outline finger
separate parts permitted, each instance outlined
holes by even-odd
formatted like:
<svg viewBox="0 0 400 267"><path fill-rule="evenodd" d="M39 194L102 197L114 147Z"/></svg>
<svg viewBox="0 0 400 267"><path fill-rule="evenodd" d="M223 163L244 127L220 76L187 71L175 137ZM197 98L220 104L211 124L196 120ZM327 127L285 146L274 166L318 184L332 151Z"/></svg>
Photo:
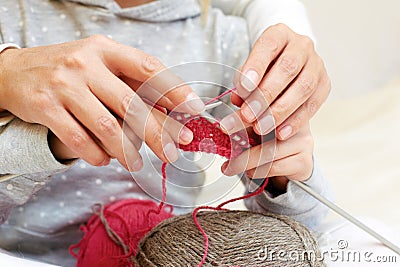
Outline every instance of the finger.
<svg viewBox="0 0 400 267"><path fill-rule="evenodd" d="M222 172L226 175L231 176L245 171L267 163L273 161L276 156L276 150L275 141L271 140L264 143L260 145L252 147L241 154L237 157L226 162L222 166Z"/></svg>
<svg viewBox="0 0 400 267"><path fill-rule="evenodd" d="M234 133L252 126L252 125L248 123L243 121L241 117L241 113L239 109L235 112L230 114L223 118L220 122L221 128L225 133L230 134Z"/></svg>
<svg viewBox="0 0 400 267"><path fill-rule="evenodd" d="M251 51L245 63L241 69L243 75L240 76L239 87L246 91L251 92L257 87L264 76L266 71L271 63L281 52L285 47L291 37L291 33L286 26L281 24L272 26L265 30L256 42Z"/></svg>
<svg viewBox="0 0 400 267"><path fill-rule="evenodd" d="M319 76L318 72L326 73L324 69L321 65L314 62L309 63L305 65L304 69L290 86L271 106L269 111L265 112L257 119L254 129L254 131L260 135L264 135L272 131L275 127L279 125L298 109L298 107L304 103L310 96L312 102L315 96L311 97L316 90L320 75ZM308 115L312 116L318 110L327 96L330 90L322 90L318 93L323 98L318 102L318 106L313 105L314 111ZM248 106L263 107L258 109L264 109L265 102L256 100L261 98L261 96L257 96L255 100L251 97L258 94L255 91L248 101L256 101L258 105L250 105ZM290 125L281 133L289 136L297 132L291 132ZM308 120L312 117L306 117L302 121ZM329 79L325 73L325 79ZM260 111L259 110L251 112L255 113ZM245 106L247 104L246 100Z"/></svg>
<svg viewBox="0 0 400 267"><path fill-rule="evenodd" d="M307 50L297 43L290 43L285 49L272 67L270 72L265 76L259 85L259 89L252 93L246 102L247 104L242 107L242 114L247 121L250 122L254 121L258 116L251 111L255 110L258 111L258 115L267 109L265 104L272 104L276 99L298 75L306 63L308 55L306 53ZM259 91L263 94L262 102L260 100ZM259 108L260 102L265 105L260 106Z"/></svg>
<svg viewBox="0 0 400 267"><path fill-rule="evenodd" d="M146 82L141 82L130 78L125 76L119 78L139 95L142 99L146 99L150 101L148 102L154 103L158 103L158 104L171 110L172 109L174 108L174 104L164 95L151 86Z"/></svg>
<svg viewBox="0 0 400 267"><path fill-rule="evenodd" d="M126 77L122 78L124 82L128 84L132 88L136 88L136 93L142 97L148 99L152 102L164 107L171 111L183 112L195 115L204 110L204 103L200 99L186 83L175 76L172 72L167 69L165 69L148 80L143 83Z"/></svg>
<svg viewBox="0 0 400 267"><path fill-rule="evenodd" d="M125 167L129 171L133 172L141 170L143 167L143 160L139 152L142 144L142 141L133 131L122 119L117 118L118 123L123 130L123 141L122 145L124 150L125 162L121 162Z"/></svg>
<svg viewBox="0 0 400 267"><path fill-rule="evenodd" d="M62 161L74 159L78 158L78 156L70 149L63 143L62 143L60 139L55 136L50 130L48 134L48 141L50 150L51 148L52 153L56 159Z"/></svg>
<svg viewBox="0 0 400 267"><path fill-rule="evenodd" d="M261 91L263 90L255 90L244 102L240 108L242 117L246 122L251 123L255 121L262 114L267 110L271 102L268 102L268 99L264 96L264 92Z"/></svg>
<svg viewBox="0 0 400 267"><path fill-rule="evenodd" d="M124 120L131 128L138 137L145 141L150 148L162 161L167 162L173 162L178 158L178 154L176 146L168 132L163 130L161 126L158 122L155 117L150 110L138 95L135 93L130 104Z"/></svg>
<svg viewBox="0 0 400 267"><path fill-rule="evenodd" d="M136 147L137 151L139 151L143 142L133 131L128 124L124 124L123 122L124 121L119 118L117 118L119 124L123 130L123 133L126 138Z"/></svg>
<svg viewBox="0 0 400 267"><path fill-rule="evenodd" d="M307 179L311 176L312 170L303 167L311 163L305 161L312 161L312 157L307 157L302 153L292 155L272 162L247 171L246 173L249 177L254 179L261 178L280 176L284 176L288 178L288 179L302 181Z"/></svg>
<svg viewBox="0 0 400 267"><path fill-rule="evenodd" d="M308 122L314 115L316 113L327 98L331 89L330 79L326 76L317 88L315 93L303 104L292 114L282 123L276 128L277 136L278 140L287 140L293 136L298 133L302 126L308 124Z"/></svg>
<svg viewBox="0 0 400 267"><path fill-rule="evenodd" d="M162 126L163 129L167 130L167 131L175 142L178 143L183 144L185 145L190 143L193 139L193 132L188 128L174 119L162 112L154 108L153 107L152 112L157 120Z"/></svg>
<svg viewBox="0 0 400 267"><path fill-rule="evenodd" d="M142 169L143 167L143 160L139 152L142 141L139 146L134 144L135 140L140 139L132 132L130 136L128 138L129 131L124 131L123 136L123 141L124 155L125 157L123 162L120 161L125 167L128 170L132 172L138 171Z"/></svg>
<svg viewBox="0 0 400 267"><path fill-rule="evenodd" d="M139 152L143 143L143 141L131 130L127 131L124 132L124 133L126 136L136 148Z"/></svg>
<svg viewBox="0 0 400 267"><path fill-rule="evenodd" d="M83 127L65 110L59 110L58 112L54 113L52 119L48 121L47 125L52 132L70 149L76 153L79 157L83 159L90 164L96 166L103 166L108 165L110 161L110 157L106 153L89 135Z"/></svg>
<svg viewBox="0 0 400 267"><path fill-rule="evenodd" d="M149 123L155 126L157 122L152 115L149 116L149 110L137 94L127 85L108 70L104 68L101 72L100 78L91 80L88 82L91 89L100 100L103 103L120 117L126 119L129 107L138 106L140 112L136 114L131 113L130 120L127 121L126 129L131 129L135 135L125 133L129 139L134 136L138 136L147 143L149 139L147 141L143 132L146 128L149 135L154 135L154 131L162 129L158 127L153 129L145 127L142 123ZM158 141L161 141L154 136L155 142L148 143L150 148L159 156L164 160L166 160L162 151L162 144ZM170 145L170 153L171 161L175 160L174 152L174 148ZM141 143L135 140L135 145L138 150L140 149ZM171 139L167 134L165 137L165 142L170 143ZM133 165L134 159L134 155L131 155L130 160ZM140 162L136 162L135 166L140 166ZM138 120L137 116L142 116L142 119ZM145 121L148 116L149 121L145 122ZM136 131L142 132L140 134Z"/></svg>
<svg viewBox="0 0 400 267"><path fill-rule="evenodd" d="M241 66L235 71L233 79L233 84L235 89L236 89L233 93L232 91L232 95L234 94L238 96L238 97L242 99L246 99L251 93L251 92L244 88L241 84L241 77L245 76L244 75L242 71L243 66Z"/></svg>
<svg viewBox="0 0 400 267"><path fill-rule="evenodd" d="M187 113L194 115L204 111L205 107L204 103L190 86L189 86L182 80L174 74L168 69L166 69L154 76L145 83L143 87L139 88L138 93L141 94L143 93L147 98L171 111Z"/></svg>
<svg viewBox="0 0 400 267"><path fill-rule="evenodd" d="M118 159L122 163L124 163L124 155L122 145L122 130L117 120L103 105L89 90L81 90L81 94L80 98L67 97L64 102L68 107L68 109L80 122L85 127L100 141L109 155Z"/></svg>
<svg viewBox="0 0 400 267"><path fill-rule="evenodd" d="M121 126L115 117L105 108L101 102L88 91L87 91L86 95L82 89L82 99L84 99L85 103L75 98L69 98L65 99L65 102L69 108L70 112L87 128L92 137L111 157L115 157L125 168L134 171L138 171L144 165L135 145L128 139L122 141L123 135ZM126 154L129 161L129 163L125 158ZM125 154L124 153L124 149L125 147Z"/></svg>
<svg viewBox="0 0 400 267"><path fill-rule="evenodd" d="M96 77L95 79L91 78L87 80L87 85L96 97L109 109L116 114L119 118L124 118L131 102L134 96L135 96L135 92L126 84L107 69L104 67L100 67L91 73L91 77Z"/></svg>
<svg viewBox="0 0 400 267"><path fill-rule="evenodd" d="M271 106L271 111L274 116L275 124L278 126L285 120L293 113L316 92L316 89L320 81L320 77L324 77L325 70L324 70L322 61L318 57L318 59L308 61L301 72L298 76L289 87ZM325 94L325 90L318 92L318 94ZM265 132L259 127L261 134Z"/></svg>
<svg viewBox="0 0 400 267"><path fill-rule="evenodd" d="M146 143L160 159L167 162L171 162L176 160L178 156L175 144L168 132L164 131L152 113L150 113L150 109L136 93L132 92L133 95L124 119L127 129L131 129L133 132L132 136L138 137L146 142ZM139 151L142 142L135 141L136 145Z"/></svg>
<svg viewBox="0 0 400 267"><path fill-rule="evenodd" d="M117 43L104 37L95 37L101 39L99 42L103 44L100 48L101 54L105 65L116 75L122 74L128 78L142 82L146 82L147 85L155 89L156 95L151 97L157 98L157 103L161 95L165 95L170 101L161 104L170 105L172 102L173 106L166 107L172 109L178 105L184 111L194 115L204 110L204 104L190 86L185 85L181 79L170 71L155 57L151 56L140 50L135 48Z"/></svg>
<svg viewBox="0 0 400 267"><path fill-rule="evenodd" d="M277 141L273 139L245 151L237 157L228 161L223 167L223 172L227 175L232 175L240 173L277 160L305 151L312 154L313 145L313 141L311 136L307 127L303 127L299 134L295 136L295 137L285 141Z"/></svg>

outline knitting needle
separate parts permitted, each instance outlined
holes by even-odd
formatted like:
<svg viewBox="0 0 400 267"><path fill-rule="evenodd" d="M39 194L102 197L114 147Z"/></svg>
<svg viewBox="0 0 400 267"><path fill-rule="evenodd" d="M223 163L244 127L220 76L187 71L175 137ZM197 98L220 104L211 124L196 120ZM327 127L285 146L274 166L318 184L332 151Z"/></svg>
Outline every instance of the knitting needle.
<svg viewBox="0 0 400 267"><path fill-rule="evenodd" d="M205 110L199 114L204 118L206 119L211 123L213 124L218 120L208 112L206 111L212 109L222 104L224 102L218 101L213 103L207 104L205 106Z"/></svg>
<svg viewBox="0 0 400 267"><path fill-rule="evenodd" d="M4 182L14 178L18 176L19 175L13 175L9 174L11 175L0 175L0 182Z"/></svg>
<svg viewBox="0 0 400 267"><path fill-rule="evenodd" d="M303 190L325 205L332 210L358 227L378 240L384 245L396 253L400 255L400 248L396 245L385 238L369 227L367 226L357 219L332 202L327 199L316 192L303 182L295 181L291 181Z"/></svg>
<svg viewBox="0 0 400 267"><path fill-rule="evenodd" d="M207 104L205 106L205 110L208 110L216 107L222 104L224 102L218 101L213 103Z"/></svg>

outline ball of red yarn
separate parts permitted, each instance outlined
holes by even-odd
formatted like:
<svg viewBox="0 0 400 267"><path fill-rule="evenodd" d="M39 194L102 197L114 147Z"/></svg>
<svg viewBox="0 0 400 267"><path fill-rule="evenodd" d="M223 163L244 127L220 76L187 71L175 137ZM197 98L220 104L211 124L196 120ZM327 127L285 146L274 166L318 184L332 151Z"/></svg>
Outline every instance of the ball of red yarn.
<svg viewBox="0 0 400 267"><path fill-rule="evenodd" d="M172 212L172 208L168 209L161 209L159 213L155 212L159 206L154 202L150 200L126 199L109 204L103 208L90 218L86 225L81 227L84 232L84 236L79 243L70 247L70 253L77 258L77 267L92 267L90 266L103 267L134 266L133 259L136 254L137 246L140 240L155 226L162 221L173 216ZM110 235L110 230L107 232L107 226L116 234L120 237L123 245L119 244L118 240L113 239ZM74 250L79 249L77 253Z"/></svg>

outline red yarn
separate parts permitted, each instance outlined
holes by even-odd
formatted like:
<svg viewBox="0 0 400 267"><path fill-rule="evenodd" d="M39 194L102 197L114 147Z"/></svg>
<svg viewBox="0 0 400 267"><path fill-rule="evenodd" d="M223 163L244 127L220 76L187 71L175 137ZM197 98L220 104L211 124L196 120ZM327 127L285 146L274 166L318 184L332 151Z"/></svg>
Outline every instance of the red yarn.
<svg viewBox="0 0 400 267"><path fill-rule="evenodd" d="M163 205L158 205L154 202L150 200L127 199L112 203L104 207L103 215L106 222L113 232L119 236L126 247L126 252L122 245L112 239L107 231L105 226L101 219L101 214L95 215L90 218L86 225L79 228L84 232L84 236L79 243L70 247L70 254L77 258L77 267L89 267L94 266L98 267L121 266L128 266L133 267L133 262L131 258L136 254L137 246L140 240L155 226L162 221L173 216L172 211L172 207L166 206L170 209L162 209ZM159 211L149 215L149 210L156 210ZM79 249L78 254L73 251Z"/></svg>
<svg viewBox="0 0 400 267"><path fill-rule="evenodd" d="M154 214L154 213L158 215L162 210L163 206L164 207L166 199L166 168L167 164L164 162L163 162L161 170L162 172L162 198L157 208L158 209L151 209L147 211L146 217L148 217L151 215L149 214Z"/></svg>
<svg viewBox="0 0 400 267"><path fill-rule="evenodd" d="M231 88L233 89L230 89L221 94L216 97L211 99L206 102L205 101L205 105L207 105L214 102L218 100L224 96L232 92L238 90L235 88Z"/></svg>
<svg viewBox="0 0 400 267"><path fill-rule="evenodd" d="M81 227L84 237L79 243L70 247L70 253L78 259L76 267L97 266L128 266L133 267L132 257L136 255L137 246L139 242L152 228L165 219L172 217L172 206L169 211L164 209L166 198L166 169L167 163L162 163L162 198L159 205L149 200L126 199L110 204L101 209L99 214L92 216L86 225ZM245 129L230 136L222 132L218 121L212 123L203 117L173 112L169 114L190 129L194 135L192 142L186 145L179 145L180 149L192 152L201 151L220 155L229 159L236 157L241 154L244 150L260 143L260 136L249 136ZM196 216L199 211L204 209L217 210L226 210L222 207L230 203L260 194L267 185L269 179L265 179L264 183L254 192L224 202L215 207L209 206L201 206L193 209L193 221L203 236L204 242L204 250L202 259L197 266L201 266L205 263L209 247L209 238L199 223ZM206 104L210 103L235 90L234 88L207 102ZM79 249L78 255L73 251Z"/></svg>

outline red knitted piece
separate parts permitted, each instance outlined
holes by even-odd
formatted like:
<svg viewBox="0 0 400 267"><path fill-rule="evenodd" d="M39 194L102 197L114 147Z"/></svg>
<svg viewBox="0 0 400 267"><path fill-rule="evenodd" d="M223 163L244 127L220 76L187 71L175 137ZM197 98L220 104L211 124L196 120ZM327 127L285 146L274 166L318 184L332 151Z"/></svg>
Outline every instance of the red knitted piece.
<svg viewBox="0 0 400 267"><path fill-rule="evenodd" d="M171 113L170 116L176 120L183 124L193 132L193 138L192 142L186 145L179 144L179 148L185 151L194 152L203 152L221 155L227 159L234 158L241 154L246 149L252 146L259 144L260 140L255 135L251 136L244 130L235 133L229 136L222 131L217 120L213 123L203 117L197 116L190 116L189 114L175 113Z"/></svg>

